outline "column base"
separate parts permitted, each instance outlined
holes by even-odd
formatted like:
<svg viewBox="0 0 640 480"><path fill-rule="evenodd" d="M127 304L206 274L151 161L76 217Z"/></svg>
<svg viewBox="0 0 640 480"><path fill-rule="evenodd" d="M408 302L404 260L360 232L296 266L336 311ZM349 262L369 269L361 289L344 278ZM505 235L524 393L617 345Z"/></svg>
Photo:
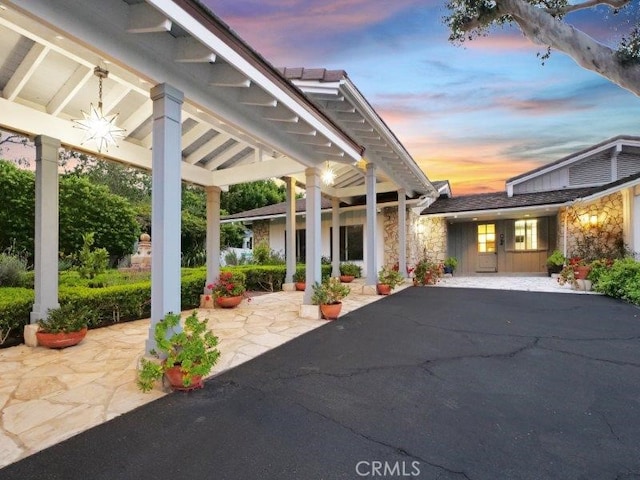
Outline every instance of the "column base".
<svg viewBox="0 0 640 480"><path fill-rule="evenodd" d="M283 283L282 286L282 291L286 291L288 292L292 291L296 291L295 283Z"/></svg>
<svg viewBox="0 0 640 480"><path fill-rule="evenodd" d="M312 305L302 304L300 306L299 315L301 318L305 318L315 320L321 320L321 314L320 309L318 305Z"/></svg>
<svg viewBox="0 0 640 480"><path fill-rule="evenodd" d="M36 332L40 329L38 324L29 324L25 325L23 334L24 336L25 345L29 347L38 347L38 341L36 336Z"/></svg>
<svg viewBox="0 0 640 480"><path fill-rule="evenodd" d="M204 294L200 296L200 307L198 308L205 309L213 309L215 306L215 299L213 295L210 294L206 295Z"/></svg>

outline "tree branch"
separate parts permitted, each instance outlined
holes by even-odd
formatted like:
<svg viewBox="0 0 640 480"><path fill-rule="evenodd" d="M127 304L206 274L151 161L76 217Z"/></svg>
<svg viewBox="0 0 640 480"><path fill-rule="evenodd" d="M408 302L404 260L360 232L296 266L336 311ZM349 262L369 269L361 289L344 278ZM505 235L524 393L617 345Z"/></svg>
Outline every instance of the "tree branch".
<svg viewBox="0 0 640 480"><path fill-rule="evenodd" d="M577 64L586 69L597 73L623 88L640 97L640 65L623 65L619 60L616 51L596 41L585 33L558 19L545 11L530 4L525 0L496 0L497 7L503 14L510 15L527 38L536 44L547 46L562 52L572 57Z"/></svg>
<svg viewBox="0 0 640 480"><path fill-rule="evenodd" d="M585 2L552 9L548 8L544 10L551 15L565 15L569 13L594 7L600 5L607 5L613 9L620 9L631 2L631 0L589 0Z"/></svg>

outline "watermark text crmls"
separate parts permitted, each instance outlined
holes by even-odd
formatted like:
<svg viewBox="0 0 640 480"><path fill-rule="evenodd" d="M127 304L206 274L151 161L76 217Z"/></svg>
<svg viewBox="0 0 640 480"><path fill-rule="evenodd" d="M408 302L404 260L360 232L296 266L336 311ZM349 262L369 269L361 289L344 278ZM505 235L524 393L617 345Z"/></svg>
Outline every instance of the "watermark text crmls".
<svg viewBox="0 0 640 480"><path fill-rule="evenodd" d="M416 477L420 475L420 462L416 461L397 461L393 462L373 460L364 460L357 462L355 467L356 473L359 477L382 478Z"/></svg>

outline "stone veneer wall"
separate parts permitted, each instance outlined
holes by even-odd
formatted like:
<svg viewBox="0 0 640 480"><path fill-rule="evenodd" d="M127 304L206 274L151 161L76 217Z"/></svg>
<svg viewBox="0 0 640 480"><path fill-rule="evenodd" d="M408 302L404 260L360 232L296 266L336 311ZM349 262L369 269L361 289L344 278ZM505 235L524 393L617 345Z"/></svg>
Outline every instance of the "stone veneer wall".
<svg viewBox="0 0 640 480"><path fill-rule="evenodd" d="M558 221L558 231L557 245L559 250L563 251L564 243L565 215L568 211L567 226L567 256L577 255L578 244L587 240L596 240L610 249L614 249L622 237L623 233L623 207L622 196L619 192L607 196L588 204L580 204L560 209L557 217ZM596 226L592 226L589 222L592 216L597 216L598 221Z"/></svg>
<svg viewBox="0 0 640 480"><path fill-rule="evenodd" d="M270 229L270 224L269 220L259 220L253 222L252 226L253 234L253 243L254 247L258 245L263 242L270 246L270 237L269 233Z"/></svg>
<svg viewBox="0 0 640 480"><path fill-rule="evenodd" d="M383 257L384 266L389 267L398 262L399 258L398 243L399 245L398 232L398 209L393 207L386 207L382 209L383 221L383 237L384 259Z"/></svg>
<svg viewBox="0 0 640 480"><path fill-rule="evenodd" d="M439 217L423 217L419 219L418 238L418 242L421 248L417 260L425 257L432 261L443 262L447 257L447 223L445 218Z"/></svg>
<svg viewBox="0 0 640 480"><path fill-rule="evenodd" d="M447 256L447 227L446 220L442 218L424 218L409 208L407 212L406 226L407 258L407 265L415 265L418 261L426 256L433 261L444 261ZM398 262L398 208L388 207L382 210L384 230L384 266L391 266Z"/></svg>

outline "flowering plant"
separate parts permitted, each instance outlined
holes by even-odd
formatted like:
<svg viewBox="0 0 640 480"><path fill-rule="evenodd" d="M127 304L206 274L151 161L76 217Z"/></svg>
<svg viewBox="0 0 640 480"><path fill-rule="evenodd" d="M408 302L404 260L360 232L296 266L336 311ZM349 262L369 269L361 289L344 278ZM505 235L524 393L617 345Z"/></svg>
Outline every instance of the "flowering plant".
<svg viewBox="0 0 640 480"><path fill-rule="evenodd" d="M245 282L246 276L240 272L228 272L221 272L217 282L207 285L207 289L211 291L211 294L215 297L228 297L244 295L246 291Z"/></svg>

